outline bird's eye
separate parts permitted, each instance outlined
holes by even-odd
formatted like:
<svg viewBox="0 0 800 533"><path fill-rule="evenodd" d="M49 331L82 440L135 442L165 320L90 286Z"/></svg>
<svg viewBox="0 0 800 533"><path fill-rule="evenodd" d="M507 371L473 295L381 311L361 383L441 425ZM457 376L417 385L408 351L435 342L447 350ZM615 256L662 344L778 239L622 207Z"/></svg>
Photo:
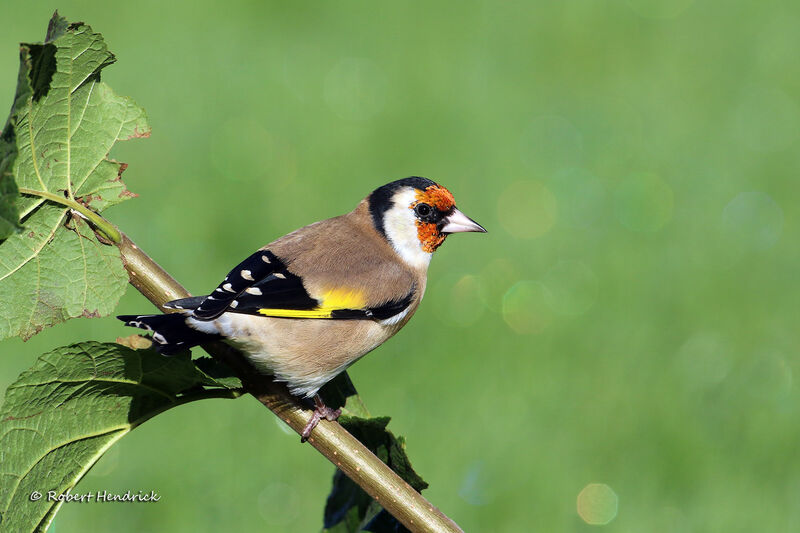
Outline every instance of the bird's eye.
<svg viewBox="0 0 800 533"><path fill-rule="evenodd" d="M422 218L430 216L432 212L432 209L430 205L424 203L420 203L415 206L415 212L418 217Z"/></svg>

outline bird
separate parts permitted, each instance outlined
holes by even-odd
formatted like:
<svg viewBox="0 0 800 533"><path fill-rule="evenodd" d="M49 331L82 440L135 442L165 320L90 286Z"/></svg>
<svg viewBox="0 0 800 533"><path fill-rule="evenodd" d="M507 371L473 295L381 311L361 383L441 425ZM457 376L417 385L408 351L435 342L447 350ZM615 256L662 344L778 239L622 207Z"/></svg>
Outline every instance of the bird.
<svg viewBox="0 0 800 533"><path fill-rule="evenodd" d="M293 395L314 400L315 411L300 436L305 442L321 419L336 420L341 411L328 408L318 393L321 387L398 332L412 318L425 293L428 267L433 254L451 233L487 231L457 208L453 194L447 188L427 178L416 176L393 181L375 189L349 213L307 225L266 245L236 265L210 294L174 300L162 306L172 311L165 314L117 316L127 325L151 332L154 349L164 355L175 355L197 345L220 340L240 350L258 371L286 384Z"/></svg>

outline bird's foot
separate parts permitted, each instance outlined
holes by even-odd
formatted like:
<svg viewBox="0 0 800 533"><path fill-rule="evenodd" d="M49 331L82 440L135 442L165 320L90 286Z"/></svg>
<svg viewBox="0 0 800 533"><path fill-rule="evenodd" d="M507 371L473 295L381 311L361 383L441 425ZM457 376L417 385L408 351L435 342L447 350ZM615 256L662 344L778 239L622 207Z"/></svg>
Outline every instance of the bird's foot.
<svg viewBox="0 0 800 533"><path fill-rule="evenodd" d="M341 409L333 409L326 406L319 395L314 396L315 408L311 418L301 433L301 443L307 442L313 430L318 424L320 420L325 419L331 421L336 421L341 413Z"/></svg>

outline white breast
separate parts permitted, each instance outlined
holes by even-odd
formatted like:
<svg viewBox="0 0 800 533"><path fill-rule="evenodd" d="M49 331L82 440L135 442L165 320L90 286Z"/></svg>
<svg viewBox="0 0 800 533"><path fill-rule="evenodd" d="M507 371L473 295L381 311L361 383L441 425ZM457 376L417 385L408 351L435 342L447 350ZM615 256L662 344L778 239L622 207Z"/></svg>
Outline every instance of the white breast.
<svg viewBox="0 0 800 533"><path fill-rule="evenodd" d="M286 382L292 392L297 395L311 397L325 384L360 358L384 342L398 331L407 321L412 313L406 310L401 315L381 322L369 320L289 319L231 313L225 313L216 320L209 322L199 321L191 318L187 321L191 327L209 333L221 333L229 343L243 351L257 368L268 374L274 375L276 380Z"/></svg>

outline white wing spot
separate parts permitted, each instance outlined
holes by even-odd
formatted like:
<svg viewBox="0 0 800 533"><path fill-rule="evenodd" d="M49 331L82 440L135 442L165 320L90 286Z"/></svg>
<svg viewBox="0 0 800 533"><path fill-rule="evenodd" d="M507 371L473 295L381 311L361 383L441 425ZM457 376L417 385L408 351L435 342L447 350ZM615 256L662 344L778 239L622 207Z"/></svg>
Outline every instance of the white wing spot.
<svg viewBox="0 0 800 533"><path fill-rule="evenodd" d="M216 292L225 292L220 288L216 288L215 291Z"/></svg>
<svg viewBox="0 0 800 533"><path fill-rule="evenodd" d="M234 300L229 303L230 308L237 308L238 306L238 301L236 300Z"/></svg>
<svg viewBox="0 0 800 533"><path fill-rule="evenodd" d="M242 270L241 275L242 273L242 277L248 281L255 281L253 278L253 273L248 270Z"/></svg>
<svg viewBox="0 0 800 533"><path fill-rule="evenodd" d="M270 261L268 257L269 256L263 255L261 257L264 262L268 264L270 264Z"/></svg>
<svg viewBox="0 0 800 533"><path fill-rule="evenodd" d="M249 294L258 296L262 295L262 291L258 288L256 287L247 288L245 292Z"/></svg>
<svg viewBox="0 0 800 533"><path fill-rule="evenodd" d="M222 287L225 291L232 292L234 292L230 283L225 283Z"/></svg>
<svg viewBox="0 0 800 533"><path fill-rule="evenodd" d="M274 277L281 279L286 279L286 276L284 274L280 273L276 273L275 272Z"/></svg>
<svg viewBox="0 0 800 533"><path fill-rule="evenodd" d="M152 329L148 324L141 322L137 320L132 321L128 322L128 325L131 326L150 331L152 331ZM140 318L142 317L137 317Z"/></svg>
<svg viewBox="0 0 800 533"><path fill-rule="evenodd" d="M166 344L167 342L166 338L161 334L157 332L153 334L153 340L154 340L160 344Z"/></svg>

